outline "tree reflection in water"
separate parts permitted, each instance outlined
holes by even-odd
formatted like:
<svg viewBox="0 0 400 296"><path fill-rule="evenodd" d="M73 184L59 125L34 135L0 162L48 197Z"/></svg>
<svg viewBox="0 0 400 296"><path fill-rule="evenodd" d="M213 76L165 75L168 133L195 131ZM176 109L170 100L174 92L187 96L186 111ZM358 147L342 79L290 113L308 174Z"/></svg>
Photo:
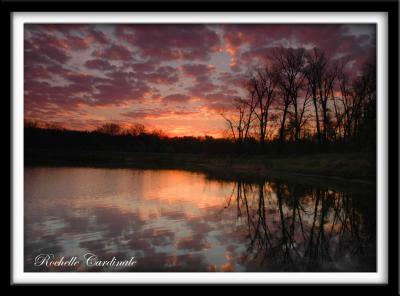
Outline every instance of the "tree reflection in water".
<svg viewBox="0 0 400 296"><path fill-rule="evenodd" d="M358 269L365 271L375 271L375 258L375 212L364 205L362 199L369 196L352 195L347 192L336 191L328 188L316 187L295 184L291 185L281 182L261 182L255 185L241 181L237 181L231 197L228 201L228 208L235 197L236 198L237 222L247 228L248 236L248 245L246 254L244 258L246 266L252 266L256 270L263 266L270 271L336 271L343 270L347 264L358 265Z"/></svg>

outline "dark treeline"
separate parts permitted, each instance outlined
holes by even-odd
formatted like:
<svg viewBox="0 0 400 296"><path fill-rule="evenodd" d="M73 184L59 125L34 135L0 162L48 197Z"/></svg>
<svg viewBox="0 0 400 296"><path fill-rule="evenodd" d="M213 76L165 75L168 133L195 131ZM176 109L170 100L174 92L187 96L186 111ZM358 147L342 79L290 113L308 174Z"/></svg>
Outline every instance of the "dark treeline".
<svg viewBox="0 0 400 296"><path fill-rule="evenodd" d="M104 133L97 131L76 131L54 128L30 127L25 127L24 131L25 149L76 150L80 150L89 151L93 150L138 152L171 153L190 153L213 154L279 154L283 153L290 154L305 154L319 152L313 141L304 139L292 144L286 143L283 147L278 140L270 141L261 146L259 142L254 139L249 139L245 142L239 145L230 139L220 139L207 136L205 137L168 137L155 133L145 133L134 135L124 133L120 134L114 134ZM325 151L339 152L337 151L349 152L360 151L361 147L357 143L353 145L342 143L325 149Z"/></svg>
<svg viewBox="0 0 400 296"><path fill-rule="evenodd" d="M236 145L228 139L215 139L211 137L204 137L200 138L192 137L167 137L161 131L155 132L145 132L131 133L128 131L124 131L116 124L110 123L103 125L94 131L73 131L55 127L41 127L29 125L25 125L25 149L78 150L83 150L87 151L94 150L119 151L141 152L184 153L214 153L218 154L230 151L235 151Z"/></svg>
<svg viewBox="0 0 400 296"><path fill-rule="evenodd" d="M196 153L230 154L235 153L262 154L303 154L321 152L357 152L361 151L374 152L376 143L376 68L374 63L366 63L362 69L356 73L350 74L351 63L328 57L322 49L307 50L303 48L278 48L269 57L268 62L252 69L244 86L247 94L244 98L235 98L233 111L222 114L228 126L230 138L218 139L207 136L203 137L168 137L161 131L148 131L143 124L135 124L125 129L114 123L105 123L93 131L70 131L57 126L30 121L25 121L25 148L54 149L66 149L107 150L141 152Z"/></svg>

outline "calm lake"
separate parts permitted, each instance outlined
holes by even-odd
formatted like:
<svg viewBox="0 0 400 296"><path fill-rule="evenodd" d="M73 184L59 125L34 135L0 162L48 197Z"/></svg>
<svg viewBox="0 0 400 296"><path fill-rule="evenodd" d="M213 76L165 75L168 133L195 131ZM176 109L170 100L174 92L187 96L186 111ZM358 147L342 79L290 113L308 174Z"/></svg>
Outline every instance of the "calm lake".
<svg viewBox="0 0 400 296"><path fill-rule="evenodd" d="M376 201L375 186L362 183L351 183L339 184L335 181L274 179L255 182L209 178L205 174L176 170L166 170L26 167L24 174L24 221L25 271L254 271L376 271ZM125 260L134 256L136 264L129 267L87 266L83 263L76 266L34 266L35 257L40 254L53 254L55 259L76 257L83 262L86 253L95 254L99 260Z"/></svg>

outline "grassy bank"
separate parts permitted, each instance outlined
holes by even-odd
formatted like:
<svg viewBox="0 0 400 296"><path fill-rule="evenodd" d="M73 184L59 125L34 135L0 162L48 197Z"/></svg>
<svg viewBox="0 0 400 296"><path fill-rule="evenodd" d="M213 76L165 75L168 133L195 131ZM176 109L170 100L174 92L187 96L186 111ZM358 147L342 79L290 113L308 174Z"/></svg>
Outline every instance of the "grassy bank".
<svg viewBox="0 0 400 296"><path fill-rule="evenodd" d="M282 156L254 155L211 155L195 154L153 153L114 152L102 151L45 150L27 150L25 154L25 165L71 166L124 167L170 169L182 169L205 172L209 174L232 176L236 175L254 177L283 174L300 175L309 175L323 177L345 178L359 180L374 180L376 174L375 157L371 154L356 154L332 153Z"/></svg>

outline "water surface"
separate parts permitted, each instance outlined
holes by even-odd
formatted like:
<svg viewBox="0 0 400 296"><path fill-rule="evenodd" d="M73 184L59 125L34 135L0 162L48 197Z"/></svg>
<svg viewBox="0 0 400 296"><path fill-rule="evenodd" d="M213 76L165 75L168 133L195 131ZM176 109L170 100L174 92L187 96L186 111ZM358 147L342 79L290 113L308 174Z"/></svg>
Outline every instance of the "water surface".
<svg viewBox="0 0 400 296"><path fill-rule="evenodd" d="M279 179L251 182L239 179L226 181L218 178L211 179L200 173L174 170L111 169L95 168L64 168L26 167L24 175L24 220L25 271L241 271L376 271L376 208L375 187L364 184L347 184L340 186L332 184ZM94 254L103 261L115 257L122 260L134 256L136 264L130 267L88 267L84 265L57 267L33 266L37 254L53 254L56 259L76 256L81 259L88 253Z"/></svg>

